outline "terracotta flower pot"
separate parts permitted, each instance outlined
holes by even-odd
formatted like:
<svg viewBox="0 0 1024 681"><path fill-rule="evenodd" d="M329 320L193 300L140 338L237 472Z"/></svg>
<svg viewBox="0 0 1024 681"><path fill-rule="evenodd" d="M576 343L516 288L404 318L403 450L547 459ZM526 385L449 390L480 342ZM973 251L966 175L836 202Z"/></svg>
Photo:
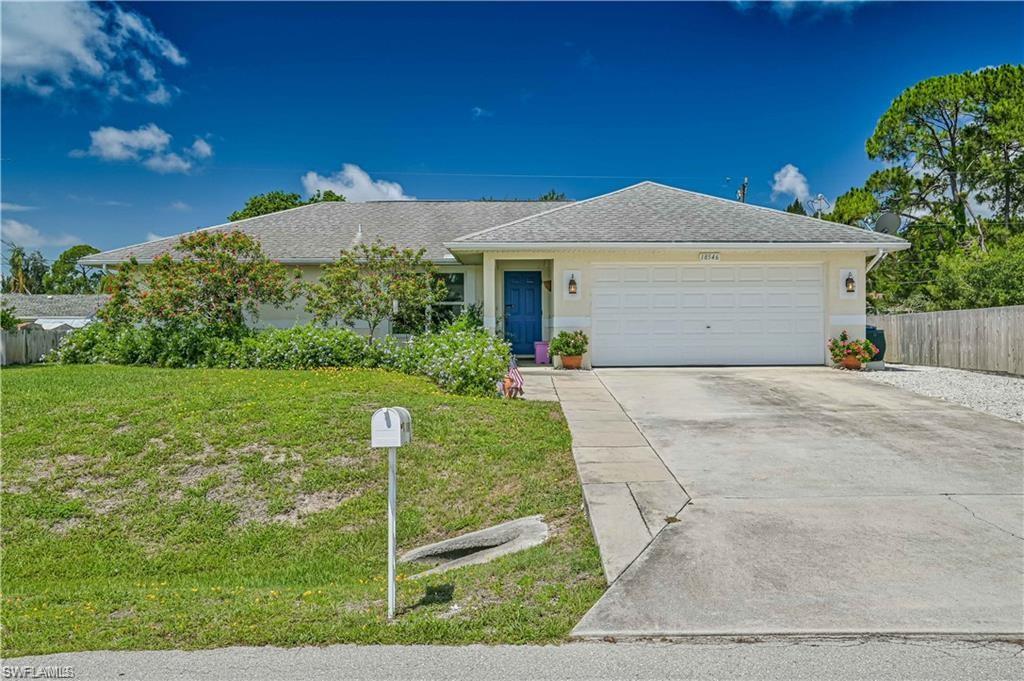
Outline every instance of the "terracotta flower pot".
<svg viewBox="0 0 1024 681"><path fill-rule="evenodd" d="M582 361L582 356L562 356L561 359L562 363L562 367L566 369L580 369Z"/></svg>
<svg viewBox="0 0 1024 681"><path fill-rule="evenodd" d="M842 361L840 363L843 368L851 370L860 370L862 367L861 361L852 355L848 355L843 357Z"/></svg>

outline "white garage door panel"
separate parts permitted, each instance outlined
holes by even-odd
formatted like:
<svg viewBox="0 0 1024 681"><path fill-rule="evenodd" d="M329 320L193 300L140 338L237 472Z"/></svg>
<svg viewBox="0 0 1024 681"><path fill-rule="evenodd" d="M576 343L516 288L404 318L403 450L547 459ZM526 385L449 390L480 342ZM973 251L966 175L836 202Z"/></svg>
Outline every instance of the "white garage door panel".
<svg viewBox="0 0 1024 681"><path fill-rule="evenodd" d="M823 274L821 265L608 265L595 266L592 311L592 363L596 366L665 365L798 364L821 364L824 359L824 295Z"/></svg>

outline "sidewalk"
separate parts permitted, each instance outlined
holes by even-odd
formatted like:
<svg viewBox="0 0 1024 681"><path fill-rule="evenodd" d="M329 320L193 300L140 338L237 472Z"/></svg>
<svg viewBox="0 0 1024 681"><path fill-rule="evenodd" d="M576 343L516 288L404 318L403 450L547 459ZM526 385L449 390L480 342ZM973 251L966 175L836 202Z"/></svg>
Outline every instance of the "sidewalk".
<svg viewBox="0 0 1024 681"><path fill-rule="evenodd" d="M527 399L559 399L573 437L573 452L582 486L589 519L599 548L606 580L610 585L638 557L667 523L672 522L690 499L632 421L593 371L557 371L549 368L529 367L523 369Z"/></svg>

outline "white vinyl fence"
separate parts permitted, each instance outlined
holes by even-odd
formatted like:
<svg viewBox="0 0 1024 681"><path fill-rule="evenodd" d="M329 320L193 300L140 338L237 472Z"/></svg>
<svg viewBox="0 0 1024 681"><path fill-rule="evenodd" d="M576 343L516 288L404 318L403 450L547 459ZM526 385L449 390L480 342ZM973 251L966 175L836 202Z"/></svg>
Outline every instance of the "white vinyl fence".
<svg viewBox="0 0 1024 681"><path fill-rule="evenodd" d="M61 338L68 333L67 329L54 330L34 329L25 329L13 331L0 331L0 364L4 365L21 364L29 364L39 362L45 354L56 348L59 344Z"/></svg>
<svg viewBox="0 0 1024 681"><path fill-rule="evenodd" d="M887 348L885 358L886 362L936 366L1024 375L1024 306L1001 307L890 315L868 315L867 323L884 330Z"/></svg>

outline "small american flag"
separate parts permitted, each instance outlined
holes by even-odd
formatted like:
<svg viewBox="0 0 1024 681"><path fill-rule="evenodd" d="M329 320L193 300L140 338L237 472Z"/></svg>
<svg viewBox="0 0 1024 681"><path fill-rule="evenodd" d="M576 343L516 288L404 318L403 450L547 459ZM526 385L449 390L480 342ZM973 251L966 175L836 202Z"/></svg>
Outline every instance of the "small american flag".
<svg viewBox="0 0 1024 681"><path fill-rule="evenodd" d="M515 397L522 396L524 392L524 379L519 369L516 358L513 356L511 359L508 375L511 383L508 392L508 397Z"/></svg>

